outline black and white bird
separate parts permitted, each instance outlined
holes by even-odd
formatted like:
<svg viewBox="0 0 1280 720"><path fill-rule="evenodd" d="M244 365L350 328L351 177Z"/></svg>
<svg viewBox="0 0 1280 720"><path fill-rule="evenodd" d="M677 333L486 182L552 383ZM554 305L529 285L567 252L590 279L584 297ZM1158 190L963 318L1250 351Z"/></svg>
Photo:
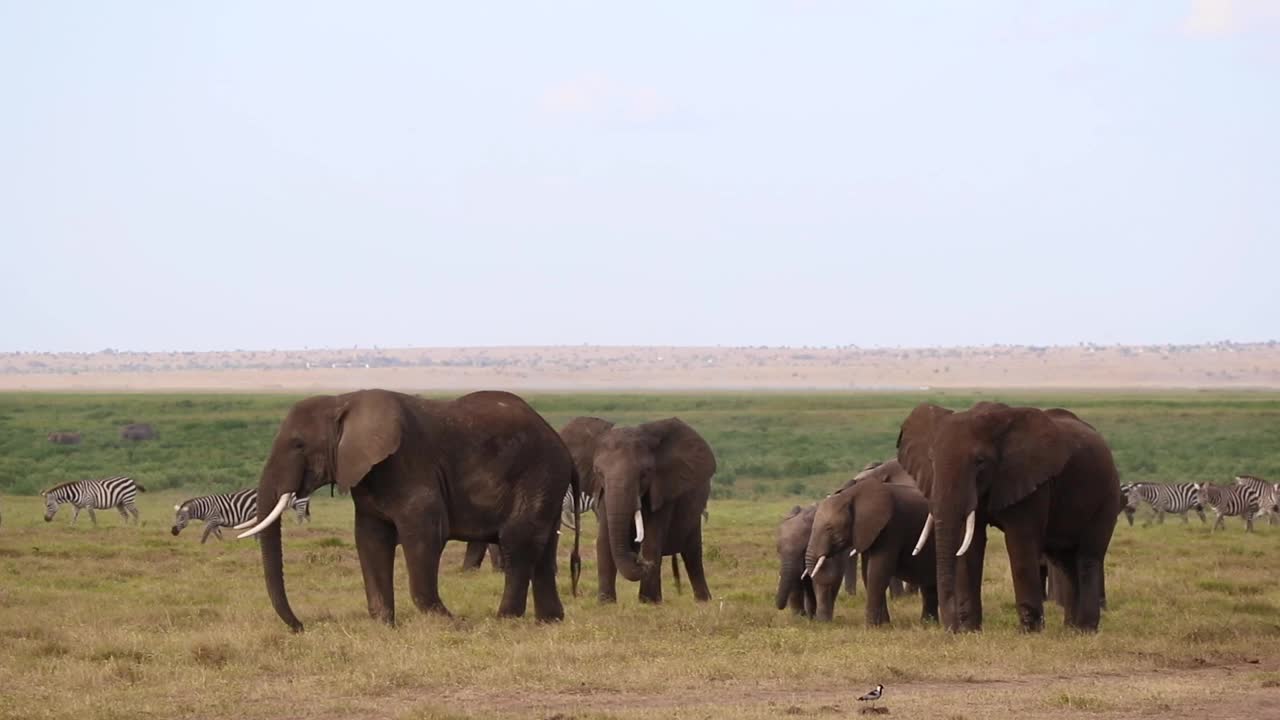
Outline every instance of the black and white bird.
<svg viewBox="0 0 1280 720"><path fill-rule="evenodd" d="M882 697L884 688L883 684L877 684L875 688L858 698L858 701L868 701L872 702L872 707Z"/></svg>

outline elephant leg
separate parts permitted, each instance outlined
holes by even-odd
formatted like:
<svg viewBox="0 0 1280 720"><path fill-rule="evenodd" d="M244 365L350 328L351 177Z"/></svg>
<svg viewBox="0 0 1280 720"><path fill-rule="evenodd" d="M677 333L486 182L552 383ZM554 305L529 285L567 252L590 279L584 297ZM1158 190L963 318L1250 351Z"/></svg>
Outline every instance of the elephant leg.
<svg viewBox="0 0 1280 720"><path fill-rule="evenodd" d="M505 565L500 545L496 543L490 543L487 548L492 572L500 572L504 569Z"/></svg>
<svg viewBox="0 0 1280 720"><path fill-rule="evenodd" d="M956 587L958 591L954 603L958 631L981 631L983 622L982 581L987 541L987 527L980 522L976 528L970 548L962 558L958 558L956 565Z"/></svg>
<svg viewBox="0 0 1280 720"><path fill-rule="evenodd" d="M482 566L486 551L491 547L482 541L468 541L466 545L462 569L465 572L477 570Z"/></svg>
<svg viewBox="0 0 1280 720"><path fill-rule="evenodd" d="M681 553L690 584L697 602L709 602L711 598L703 561L701 540L700 535L686 545L685 550Z"/></svg>
<svg viewBox="0 0 1280 720"><path fill-rule="evenodd" d="M848 559L845 566L844 583L844 588L846 593L851 596L855 596L857 588L858 568L859 564L856 556Z"/></svg>
<svg viewBox="0 0 1280 720"><path fill-rule="evenodd" d="M564 609L558 593L556 577L559 535L553 531L533 570L532 592L534 597L535 617L539 622L552 622L564 620Z"/></svg>
<svg viewBox="0 0 1280 720"><path fill-rule="evenodd" d="M529 589L535 564L540 560L545 549L545 543L536 541L526 533L509 532L499 536L505 562L504 571L504 589L498 612L498 617L522 617L526 612Z"/></svg>
<svg viewBox="0 0 1280 720"><path fill-rule="evenodd" d="M617 570L608 541L609 535L608 523L604 512L598 512L598 534L596 542L598 585L598 598L601 603L616 603L616 588Z"/></svg>
<svg viewBox="0 0 1280 720"><path fill-rule="evenodd" d="M863 578L867 596L865 612L865 621L868 626L876 626L891 622L886 599L886 595L892 576L892 570L889 562L881 558L864 557Z"/></svg>
<svg viewBox="0 0 1280 720"><path fill-rule="evenodd" d="M397 534L393 524L372 516L357 509L355 516L354 534L363 576L369 614L372 618L394 625L395 617L393 571Z"/></svg>
<svg viewBox="0 0 1280 720"><path fill-rule="evenodd" d="M662 575L661 570L661 562L659 561L651 566L650 571L644 575L640 582L639 595L639 599L641 603L648 603L659 604L663 601L662 594L661 579Z"/></svg>
<svg viewBox="0 0 1280 720"><path fill-rule="evenodd" d="M1006 542L1013 582L1017 608L1022 630L1028 632L1038 632L1044 628L1043 607L1045 597L1045 590L1041 580L1041 560L1043 555L1037 534L1021 528L1006 528Z"/></svg>
<svg viewBox="0 0 1280 720"><path fill-rule="evenodd" d="M919 587L922 600L922 611L921 620L926 623L931 622L936 623L939 621L938 610L938 595L936 585L923 585Z"/></svg>
<svg viewBox="0 0 1280 720"><path fill-rule="evenodd" d="M1103 582L1103 559L1082 553L1076 559L1077 586L1076 590L1074 627L1087 632L1097 632L1100 621L1102 602L1104 598Z"/></svg>
<svg viewBox="0 0 1280 720"><path fill-rule="evenodd" d="M833 582L813 583L816 605L815 619L829 623L833 618L834 605L842 578L836 577Z"/></svg>
<svg viewBox="0 0 1280 720"><path fill-rule="evenodd" d="M447 534L442 517L427 517L426 524L419 527L417 518L413 528L405 528L398 533L400 542L403 548L409 583L411 597L418 610L425 613L449 616L449 612L440 597L438 584L440 560Z"/></svg>
<svg viewBox="0 0 1280 720"><path fill-rule="evenodd" d="M788 596L788 606L795 615L806 616L805 601L805 596L802 589L797 588L791 591Z"/></svg>
<svg viewBox="0 0 1280 720"><path fill-rule="evenodd" d="M895 577L890 579L889 584L889 589L890 597L895 599L905 595L905 590L902 581Z"/></svg>

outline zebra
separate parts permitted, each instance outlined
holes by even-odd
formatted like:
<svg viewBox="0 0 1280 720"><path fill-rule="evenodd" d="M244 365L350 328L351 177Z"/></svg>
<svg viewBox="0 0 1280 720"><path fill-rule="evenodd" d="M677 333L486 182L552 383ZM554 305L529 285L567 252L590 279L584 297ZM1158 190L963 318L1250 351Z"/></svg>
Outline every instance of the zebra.
<svg viewBox="0 0 1280 720"><path fill-rule="evenodd" d="M1137 507L1135 499L1130 496L1130 490L1137 484L1133 483L1121 483L1120 490L1124 503L1121 509L1127 519L1129 526L1133 527L1134 517Z"/></svg>
<svg viewBox="0 0 1280 720"><path fill-rule="evenodd" d="M1219 486L1208 483L1196 484L1198 499L1201 504L1212 508L1217 516L1211 532L1220 527L1225 528L1225 516L1240 516L1244 518L1247 532L1253 532L1253 519L1259 509L1259 491L1254 487L1247 485L1237 485Z"/></svg>
<svg viewBox="0 0 1280 720"><path fill-rule="evenodd" d="M205 543L211 533L222 540L221 527L241 529L255 523L257 519L257 488L249 488L231 493L216 494L196 497L174 506L175 522L171 530L172 535L177 536L191 520L203 520L206 524L201 539L201 544ZM309 497L294 498L291 504L296 514L299 525L309 518Z"/></svg>
<svg viewBox="0 0 1280 720"><path fill-rule="evenodd" d="M72 503L76 509L71 522L74 526L81 511L87 509L94 526L97 527L95 509L106 509L115 507L127 523L131 514L135 525L139 523L139 514L135 501L138 492L145 492L145 488L127 476L118 476L104 479L73 481L61 484L42 492L46 505L45 522L52 521L61 503Z"/></svg>
<svg viewBox="0 0 1280 720"><path fill-rule="evenodd" d="M1259 497L1259 509L1256 517L1268 515L1268 525L1276 525L1278 516L1280 516L1280 483L1275 485L1253 475L1239 475L1234 478L1237 485L1251 487L1258 491Z"/></svg>
<svg viewBox="0 0 1280 720"><path fill-rule="evenodd" d="M1187 512L1194 509L1203 523L1207 522L1204 512L1204 503L1199 499L1196 483L1133 483L1126 494L1126 505L1136 509L1141 501L1150 505L1156 514L1158 523L1162 524L1166 513L1176 514L1182 517L1184 524L1188 522Z"/></svg>

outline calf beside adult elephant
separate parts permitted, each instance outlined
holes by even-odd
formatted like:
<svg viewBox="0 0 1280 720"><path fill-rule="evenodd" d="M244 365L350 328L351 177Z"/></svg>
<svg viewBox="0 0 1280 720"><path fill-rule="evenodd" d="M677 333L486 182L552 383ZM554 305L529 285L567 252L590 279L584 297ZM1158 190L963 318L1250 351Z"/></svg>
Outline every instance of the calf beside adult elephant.
<svg viewBox="0 0 1280 720"><path fill-rule="evenodd" d="M805 551L809 541L818 505L812 505L806 508L795 507L784 517L778 529L776 548L780 563L779 581L775 604L779 610L789 607L797 614L826 621L831 621L846 563L845 554L835 554L818 572L805 572Z"/></svg>
<svg viewBox="0 0 1280 720"><path fill-rule="evenodd" d="M930 404L919 405L903 423L898 442L898 458L930 500L931 513L922 534L922 541L932 533L936 539L938 592L943 625L951 630L980 630L982 622L981 584L988 524L1004 530L1019 617L1023 630L1038 631L1043 627L1044 588L1041 577L1041 557L1048 559L1068 626L1088 631L1097 631L1105 592L1103 563L1122 504L1115 464L1107 443L1093 427L1066 410L1013 407L997 403L980 403L961 413Z"/></svg>
<svg viewBox="0 0 1280 720"><path fill-rule="evenodd" d="M929 514L928 502L916 488L872 478L858 482L824 498L817 506L804 554L804 575L819 576L832 562L841 563L846 556L861 555L863 580L867 595L865 615L867 625L878 625L890 622L886 594L893 578L899 578L919 587L922 600L922 620L937 620L938 610L933 543L926 540L917 552L916 542Z"/></svg>
<svg viewBox="0 0 1280 720"><path fill-rule="evenodd" d="M523 616L531 583L536 617L545 622L564 618L555 579L557 535L561 497L578 482L571 457L556 432L518 396L503 392L476 392L446 403L383 390L368 390L333 396L316 396L298 402L289 410L276 435L258 485L257 524L240 537L259 535L268 594L279 617L295 631L303 629L287 599L283 577L280 514L295 496L307 496L322 485L333 484L350 493L355 507L355 537L370 616L393 624L395 616L393 572L396 545L403 547L412 599L420 611L449 614L438 592L439 557L447 539L498 543L505 561L505 584L498 615ZM577 534L570 563L575 591L579 569Z"/></svg>
<svg viewBox="0 0 1280 720"><path fill-rule="evenodd" d="M660 567L663 556L681 555L697 601L711 599L702 560L702 518L710 493L710 483L717 466L710 446L692 427L675 417L630 427L619 427L601 418L582 417L572 420L560 432L579 471L588 470L584 486L591 488L600 531L596 543L600 601L616 601L616 575L640 584L639 595L641 602L661 602L662 596Z"/></svg>

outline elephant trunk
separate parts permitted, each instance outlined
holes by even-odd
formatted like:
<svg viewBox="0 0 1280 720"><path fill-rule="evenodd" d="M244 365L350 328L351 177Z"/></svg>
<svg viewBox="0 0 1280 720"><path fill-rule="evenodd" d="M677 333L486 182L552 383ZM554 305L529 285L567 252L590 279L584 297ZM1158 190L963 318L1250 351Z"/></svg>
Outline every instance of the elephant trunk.
<svg viewBox="0 0 1280 720"><path fill-rule="evenodd" d="M956 553L959 543L958 533L959 529L954 522L950 522L938 519L934 524L934 535L936 554L937 587L939 611L942 625L948 630L954 632L959 629L959 620L957 614Z"/></svg>
<svg viewBox="0 0 1280 720"><path fill-rule="evenodd" d="M782 562L779 579L777 594L775 600L776 608L780 610L786 608L792 593L799 589L802 583L801 576L803 569L797 559L787 559Z"/></svg>
<svg viewBox="0 0 1280 720"><path fill-rule="evenodd" d="M265 579L268 593L274 609L279 617L295 632L302 632L303 626L291 609L287 596L284 584L281 533L280 522L273 522L260 532L259 536Z"/></svg>
<svg viewBox="0 0 1280 720"><path fill-rule="evenodd" d="M610 506L607 511L609 543L615 565L622 576L629 581L641 581L651 568L638 553L633 551L630 539L634 530L643 541L643 520L636 520L640 513L638 498L629 502L623 499L628 496L612 497L613 502L622 507Z"/></svg>

